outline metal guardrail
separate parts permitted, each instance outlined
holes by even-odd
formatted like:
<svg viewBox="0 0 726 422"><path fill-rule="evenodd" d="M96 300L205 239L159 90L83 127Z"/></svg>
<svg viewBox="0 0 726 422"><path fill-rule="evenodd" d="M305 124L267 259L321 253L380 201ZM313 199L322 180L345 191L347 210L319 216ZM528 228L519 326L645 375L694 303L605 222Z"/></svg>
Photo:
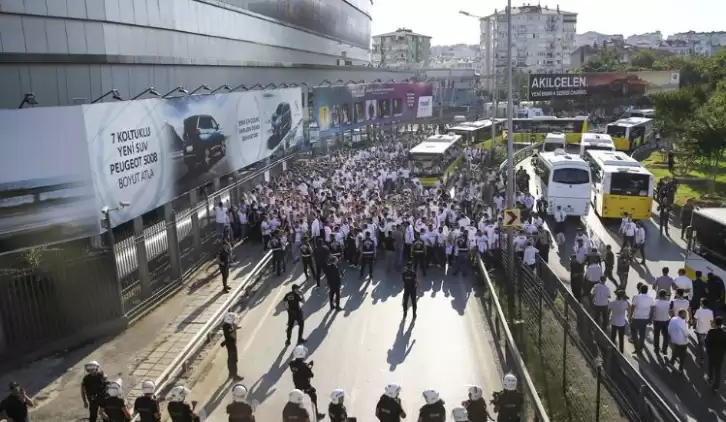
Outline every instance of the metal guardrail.
<svg viewBox="0 0 726 422"><path fill-rule="evenodd" d="M511 371L517 374L519 381L518 385L522 388L525 398L525 414L527 419L532 413L536 422L550 422L549 417L523 359L507 320L494 286L490 278L488 271L481 258L478 258L478 267L486 288L489 293L485 299L490 320L494 327L494 334L497 339L504 341L504 356L507 362L503 362L505 371Z"/></svg>
<svg viewBox="0 0 726 422"><path fill-rule="evenodd" d="M156 395L161 398L174 380L188 369L189 364L208 343L211 339L213 332L219 329L223 316L233 305L245 291L252 280L258 276L271 261L272 257L272 252L267 252L263 257L248 274L242 283L232 291L225 302L214 313L201 329L189 342L175 358L171 363L154 382L156 386ZM138 414L134 414L131 422L139 422L140 419Z"/></svg>
<svg viewBox="0 0 726 422"><path fill-rule="evenodd" d="M513 153L513 165L515 166L526 159L530 157L535 151L539 150L539 147L543 144L540 142L538 142L523 148ZM504 162L499 165L499 172L502 173L506 170L508 162L506 159Z"/></svg>

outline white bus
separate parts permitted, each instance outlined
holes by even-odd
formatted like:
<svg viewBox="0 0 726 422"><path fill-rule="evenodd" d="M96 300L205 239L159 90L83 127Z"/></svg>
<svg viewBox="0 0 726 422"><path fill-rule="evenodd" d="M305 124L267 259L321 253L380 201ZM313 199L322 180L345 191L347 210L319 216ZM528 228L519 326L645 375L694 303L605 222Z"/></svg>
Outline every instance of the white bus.
<svg viewBox="0 0 726 422"><path fill-rule="evenodd" d="M606 134L588 133L583 135L580 144L580 154L582 157L586 157L586 152L590 150L612 151L616 151L615 145L611 136Z"/></svg>
<svg viewBox="0 0 726 422"><path fill-rule="evenodd" d="M566 150L566 136L561 132L553 132L546 135L543 141L542 152L552 152L558 149Z"/></svg>
<svg viewBox="0 0 726 422"><path fill-rule="evenodd" d="M594 189L592 195L592 201L593 207L598 215L603 218L621 218L626 211L635 220L650 220L653 198L654 176L636 160L623 152L591 150L587 153L587 160L591 164Z"/></svg>
<svg viewBox="0 0 726 422"><path fill-rule="evenodd" d="M695 272L700 271L705 279L710 272L719 277L726 283L726 244L724 240L726 233L726 208L698 208L694 210L690 224L687 230L687 240L688 244L685 257L685 267L687 274L691 279L695 279Z"/></svg>
<svg viewBox="0 0 726 422"><path fill-rule="evenodd" d="M539 189L547 204L547 212L552 216L559 206L569 216L586 216L589 210L591 195L591 173L589 164L581 157L577 155L568 154L563 150L540 153L536 164L535 171L539 180Z"/></svg>

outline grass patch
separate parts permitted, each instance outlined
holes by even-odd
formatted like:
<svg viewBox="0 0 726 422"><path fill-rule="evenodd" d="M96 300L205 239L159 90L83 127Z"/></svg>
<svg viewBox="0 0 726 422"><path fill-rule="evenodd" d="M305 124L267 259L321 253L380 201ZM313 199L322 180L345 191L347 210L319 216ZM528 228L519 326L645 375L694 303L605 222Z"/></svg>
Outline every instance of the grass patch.
<svg viewBox="0 0 726 422"><path fill-rule="evenodd" d="M678 180L679 185L675 198L676 205L684 205L688 199L693 199L696 204L702 206L719 206L726 201L726 156L720 165L718 171L718 175L715 181L715 189L711 195L708 191L709 187L710 169L699 164L695 164L691 170L683 171L683 165L679 162L679 158L676 154L674 173L671 173L668 168L666 154L660 151L656 151L640 162L654 175L656 181L662 178L674 178Z"/></svg>

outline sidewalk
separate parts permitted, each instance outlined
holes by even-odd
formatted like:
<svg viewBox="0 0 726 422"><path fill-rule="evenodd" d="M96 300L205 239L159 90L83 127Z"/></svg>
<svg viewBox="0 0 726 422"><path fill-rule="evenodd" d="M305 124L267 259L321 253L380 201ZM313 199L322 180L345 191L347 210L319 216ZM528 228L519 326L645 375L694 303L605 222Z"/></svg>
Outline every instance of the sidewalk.
<svg viewBox="0 0 726 422"><path fill-rule="evenodd" d="M97 360L110 380L122 378L126 395L133 398L142 381L157 378L228 297L222 293L220 276L213 263L208 263L196 272L181 291L118 336L102 339L79 349L38 361L26 367L0 377L0 385L7 385L12 380L19 382L35 400L37 408L31 411L31 419L37 421L72 421L86 419L89 411L84 410L80 395L80 383L84 374L82 365L91 360ZM235 253L239 261L230 271L229 283L233 290L263 256L261 244L254 244L237 246Z"/></svg>

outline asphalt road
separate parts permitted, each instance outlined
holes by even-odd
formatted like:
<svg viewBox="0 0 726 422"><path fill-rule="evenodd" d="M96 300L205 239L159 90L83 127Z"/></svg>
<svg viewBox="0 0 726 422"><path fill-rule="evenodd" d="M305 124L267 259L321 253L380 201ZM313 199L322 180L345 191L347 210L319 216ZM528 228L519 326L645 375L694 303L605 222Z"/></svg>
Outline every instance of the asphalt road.
<svg viewBox="0 0 726 422"><path fill-rule="evenodd" d="M336 388L343 388L348 396L346 403L350 415L362 420L372 420L375 406L386 384L394 382L403 386L402 399L410 419L417 419L417 410L423 403L421 391L431 388L439 390L449 410L466 398L468 385L480 384L488 396L502 388L498 357L492 346L493 340L470 279L462 277L445 276L442 269L434 269L423 279L419 299L419 317L413 325L410 313L407 320L402 320L400 275L396 273L386 274L378 268L373 281L361 281L356 271L348 270L343 288L340 313L329 311L326 286L318 290L312 288L313 282L305 283L304 276L290 276L281 284L276 283L269 293L259 295L262 299L242 316L238 338L240 373L250 391L250 398L259 403L256 413L257 420L279 420L288 393L293 387L288 365L293 348L284 346L286 313L279 302L293 283L303 284L307 301L305 305L307 346L315 363L313 384L317 388L321 410L326 414L330 392ZM231 402L230 390L232 383L228 378L225 349L219 349L207 367L200 367L196 383L191 386L192 396L207 416L206 422L227 422L226 405Z"/></svg>

